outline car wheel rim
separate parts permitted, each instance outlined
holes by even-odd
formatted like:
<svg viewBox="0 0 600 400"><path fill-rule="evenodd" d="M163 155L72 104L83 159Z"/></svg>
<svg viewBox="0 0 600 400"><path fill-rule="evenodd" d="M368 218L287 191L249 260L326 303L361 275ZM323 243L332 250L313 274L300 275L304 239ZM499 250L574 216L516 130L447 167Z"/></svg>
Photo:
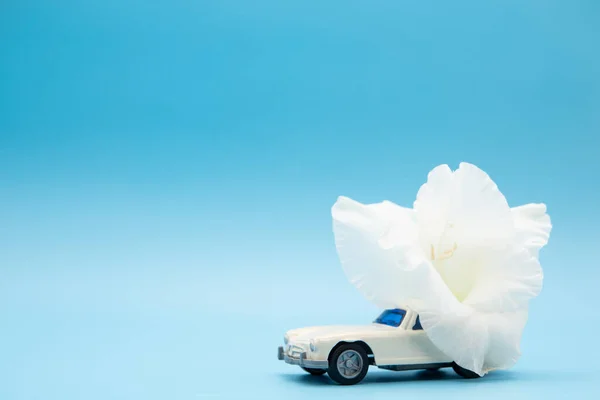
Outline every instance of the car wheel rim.
<svg viewBox="0 0 600 400"><path fill-rule="evenodd" d="M348 379L352 379L357 377L361 372L363 368L363 361L361 355L357 351L353 350L346 350L339 355L337 362L337 370L344 378Z"/></svg>

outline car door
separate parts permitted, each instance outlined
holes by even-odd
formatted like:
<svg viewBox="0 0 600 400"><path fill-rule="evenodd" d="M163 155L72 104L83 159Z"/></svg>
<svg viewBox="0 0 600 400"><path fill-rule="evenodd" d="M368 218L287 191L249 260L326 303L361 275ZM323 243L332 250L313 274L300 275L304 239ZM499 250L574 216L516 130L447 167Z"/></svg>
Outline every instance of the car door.
<svg viewBox="0 0 600 400"><path fill-rule="evenodd" d="M406 345L402 347L404 350L402 364L424 364L450 362L447 356L438 349L431 341L421 326L418 316L417 315L413 324L411 320L411 326L406 326L406 338L405 336Z"/></svg>
<svg viewBox="0 0 600 400"><path fill-rule="evenodd" d="M405 327L407 319L406 311L402 309L386 310L374 323L376 330L374 334L370 335L367 342L373 351L377 365L393 365L405 357L408 351L406 348L406 332Z"/></svg>
<svg viewBox="0 0 600 400"><path fill-rule="evenodd" d="M407 315L401 325L397 328L395 333L387 338L387 356L385 361L387 365L407 365L427 363L433 354L430 354L431 343L420 326L415 327L415 321L414 316Z"/></svg>
<svg viewBox="0 0 600 400"><path fill-rule="evenodd" d="M376 346L377 350L373 349L376 354L376 361L378 365L415 365L448 362L452 361L435 347L422 328L418 320L413 316L407 316L399 327L387 330L386 334L380 337Z"/></svg>

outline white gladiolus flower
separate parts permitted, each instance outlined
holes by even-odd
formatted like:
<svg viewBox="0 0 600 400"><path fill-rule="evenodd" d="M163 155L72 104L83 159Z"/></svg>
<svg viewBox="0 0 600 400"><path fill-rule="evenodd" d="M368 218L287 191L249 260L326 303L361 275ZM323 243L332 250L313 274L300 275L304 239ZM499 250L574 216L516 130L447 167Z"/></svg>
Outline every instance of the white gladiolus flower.
<svg viewBox="0 0 600 400"><path fill-rule="evenodd" d="M505 198L487 174L474 165L462 163L454 173L446 164L436 167L429 173L427 182L419 189L413 210L388 202L366 205L341 196L332 208L336 246L345 274L366 298L383 308L410 307L419 313L422 326L433 343L462 367L482 375L492 370L509 368L515 364L520 354L519 343L528 315L528 301L539 294L542 287L543 275L537 252L547 243L551 229L551 223L544 204L532 204L510 208Z"/></svg>

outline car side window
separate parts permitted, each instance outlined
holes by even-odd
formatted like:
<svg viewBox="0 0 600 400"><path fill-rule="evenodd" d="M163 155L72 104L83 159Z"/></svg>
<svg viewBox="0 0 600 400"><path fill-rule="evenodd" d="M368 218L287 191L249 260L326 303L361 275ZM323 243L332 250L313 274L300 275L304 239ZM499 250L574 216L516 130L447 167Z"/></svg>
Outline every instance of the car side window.
<svg viewBox="0 0 600 400"><path fill-rule="evenodd" d="M413 330L423 330L422 326L421 325L419 316L417 316L416 321L413 327Z"/></svg>

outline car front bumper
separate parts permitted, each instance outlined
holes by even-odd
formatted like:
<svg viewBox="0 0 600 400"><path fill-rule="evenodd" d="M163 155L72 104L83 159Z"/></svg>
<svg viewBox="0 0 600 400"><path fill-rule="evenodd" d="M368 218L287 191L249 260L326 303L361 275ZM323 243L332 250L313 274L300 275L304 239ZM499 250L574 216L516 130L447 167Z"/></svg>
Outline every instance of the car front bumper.
<svg viewBox="0 0 600 400"><path fill-rule="evenodd" d="M291 357L285 354L283 346L278 346L278 359L284 361L289 364L293 365L297 365L305 368L324 369L328 369L328 360L321 361L313 360L308 360L306 352L300 353L299 358Z"/></svg>

